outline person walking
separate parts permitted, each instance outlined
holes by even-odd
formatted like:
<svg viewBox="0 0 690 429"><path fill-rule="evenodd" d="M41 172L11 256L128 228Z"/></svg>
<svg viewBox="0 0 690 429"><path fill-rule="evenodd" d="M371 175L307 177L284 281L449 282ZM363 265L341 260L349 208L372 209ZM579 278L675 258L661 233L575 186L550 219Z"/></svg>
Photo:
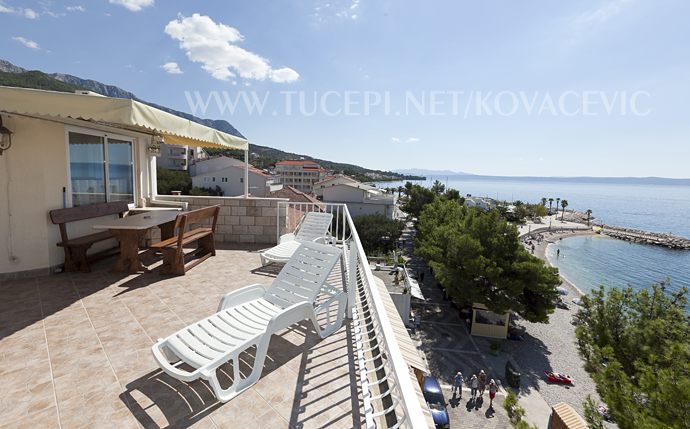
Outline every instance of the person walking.
<svg viewBox="0 0 690 429"><path fill-rule="evenodd" d="M480 370L480 372L478 376L478 385L479 397L483 397L483 394L486 388L487 378L487 376L483 370Z"/></svg>
<svg viewBox="0 0 690 429"><path fill-rule="evenodd" d="M459 370L454 377L453 395L454 397L457 391L457 393L459 398L461 399L462 397L462 387L464 383L463 375Z"/></svg>
<svg viewBox="0 0 690 429"><path fill-rule="evenodd" d="M492 404L493 402L494 397L495 398L498 387L494 379L491 379L489 383L489 388L488 386L489 391L489 395L490 401L489 408L493 408Z"/></svg>
<svg viewBox="0 0 690 429"><path fill-rule="evenodd" d="M478 379L476 374L473 374L470 380L471 394L472 399L475 399L477 394L478 386Z"/></svg>

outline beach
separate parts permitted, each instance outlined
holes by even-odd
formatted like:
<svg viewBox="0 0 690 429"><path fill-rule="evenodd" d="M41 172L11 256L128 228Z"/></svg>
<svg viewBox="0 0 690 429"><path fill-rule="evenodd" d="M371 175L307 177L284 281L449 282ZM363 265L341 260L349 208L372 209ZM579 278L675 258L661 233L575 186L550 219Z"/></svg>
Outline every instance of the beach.
<svg viewBox="0 0 690 429"><path fill-rule="evenodd" d="M562 297L570 309L555 308L547 324L533 323L523 320L518 320L518 325L525 328L525 340L521 342L509 342L513 357L530 380L531 387L536 389L550 407L560 402L565 402L572 406L580 415L584 416L582 403L589 394L597 401L601 400L596 391L596 385L584 368L584 362L580 356L575 335L575 327L571 322L579 307L571 301L584 295L576 285L561 277L561 286L568 291L568 295ZM591 230L574 231L541 231L542 240L538 243L534 240L535 246L534 255L549 264L545 251L549 245L565 238L580 235L594 235ZM571 387L547 383L543 376L543 371L548 369L552 371L565 373L574 378L575 384ZM614 424L606 425L611 428L618 427Z"/></svg>

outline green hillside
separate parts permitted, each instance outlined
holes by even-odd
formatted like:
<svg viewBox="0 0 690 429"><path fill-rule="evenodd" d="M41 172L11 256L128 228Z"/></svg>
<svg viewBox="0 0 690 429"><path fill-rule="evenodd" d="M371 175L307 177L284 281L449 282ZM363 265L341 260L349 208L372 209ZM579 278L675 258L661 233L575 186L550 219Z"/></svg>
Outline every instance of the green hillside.
<svg viewBox="0 0 690 429"><path fill-rule="evenodd" d="M65 92L73 92L81 88L75 86L58 80L40 71L29 71L18 73L4 72L0 71L0 86L6 86L47 90Z"/></svg>

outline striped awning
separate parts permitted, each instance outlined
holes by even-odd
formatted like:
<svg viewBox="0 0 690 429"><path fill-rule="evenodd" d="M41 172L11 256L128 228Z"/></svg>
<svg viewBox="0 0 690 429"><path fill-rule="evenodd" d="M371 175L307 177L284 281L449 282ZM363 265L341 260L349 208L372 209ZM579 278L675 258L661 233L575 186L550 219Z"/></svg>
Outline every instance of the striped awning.
<svg viewBox="0 0 690 429"><path fill-rule="evenodd" d="M88 121L149 134L157 134L163 137L166 144L248 150L248 143L246 139L222 132L131 99L114 98L96 95L89 95L0 86L0 112L11 113L56 120L61 118Z"/></svg>

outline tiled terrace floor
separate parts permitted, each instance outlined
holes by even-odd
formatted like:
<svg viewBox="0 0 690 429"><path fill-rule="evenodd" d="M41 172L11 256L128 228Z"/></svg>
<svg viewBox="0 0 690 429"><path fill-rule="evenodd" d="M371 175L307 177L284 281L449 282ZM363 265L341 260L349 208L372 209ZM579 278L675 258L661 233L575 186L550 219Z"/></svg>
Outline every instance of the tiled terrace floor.
<svg viewBox="0 0 690 429"><path fill-rule="evenodd" d="M306 322L273 336L262 377L256 385L228 403L218 403L206 382L182 383L160 372L149 350L154 341L216 311L221 296L231 290L253 283L270 284L275 273L259 270L260 258L256 248L225 249L181 277L160 276L157 271L129 276L109 272L114 259L107 259L95 265L94 272L87 274L65 274L25 280L0 281L0 427L57 428L105 427L120 428L245 428L358 427L361 418L349 330L347 325L323 341Z"/></svg>

